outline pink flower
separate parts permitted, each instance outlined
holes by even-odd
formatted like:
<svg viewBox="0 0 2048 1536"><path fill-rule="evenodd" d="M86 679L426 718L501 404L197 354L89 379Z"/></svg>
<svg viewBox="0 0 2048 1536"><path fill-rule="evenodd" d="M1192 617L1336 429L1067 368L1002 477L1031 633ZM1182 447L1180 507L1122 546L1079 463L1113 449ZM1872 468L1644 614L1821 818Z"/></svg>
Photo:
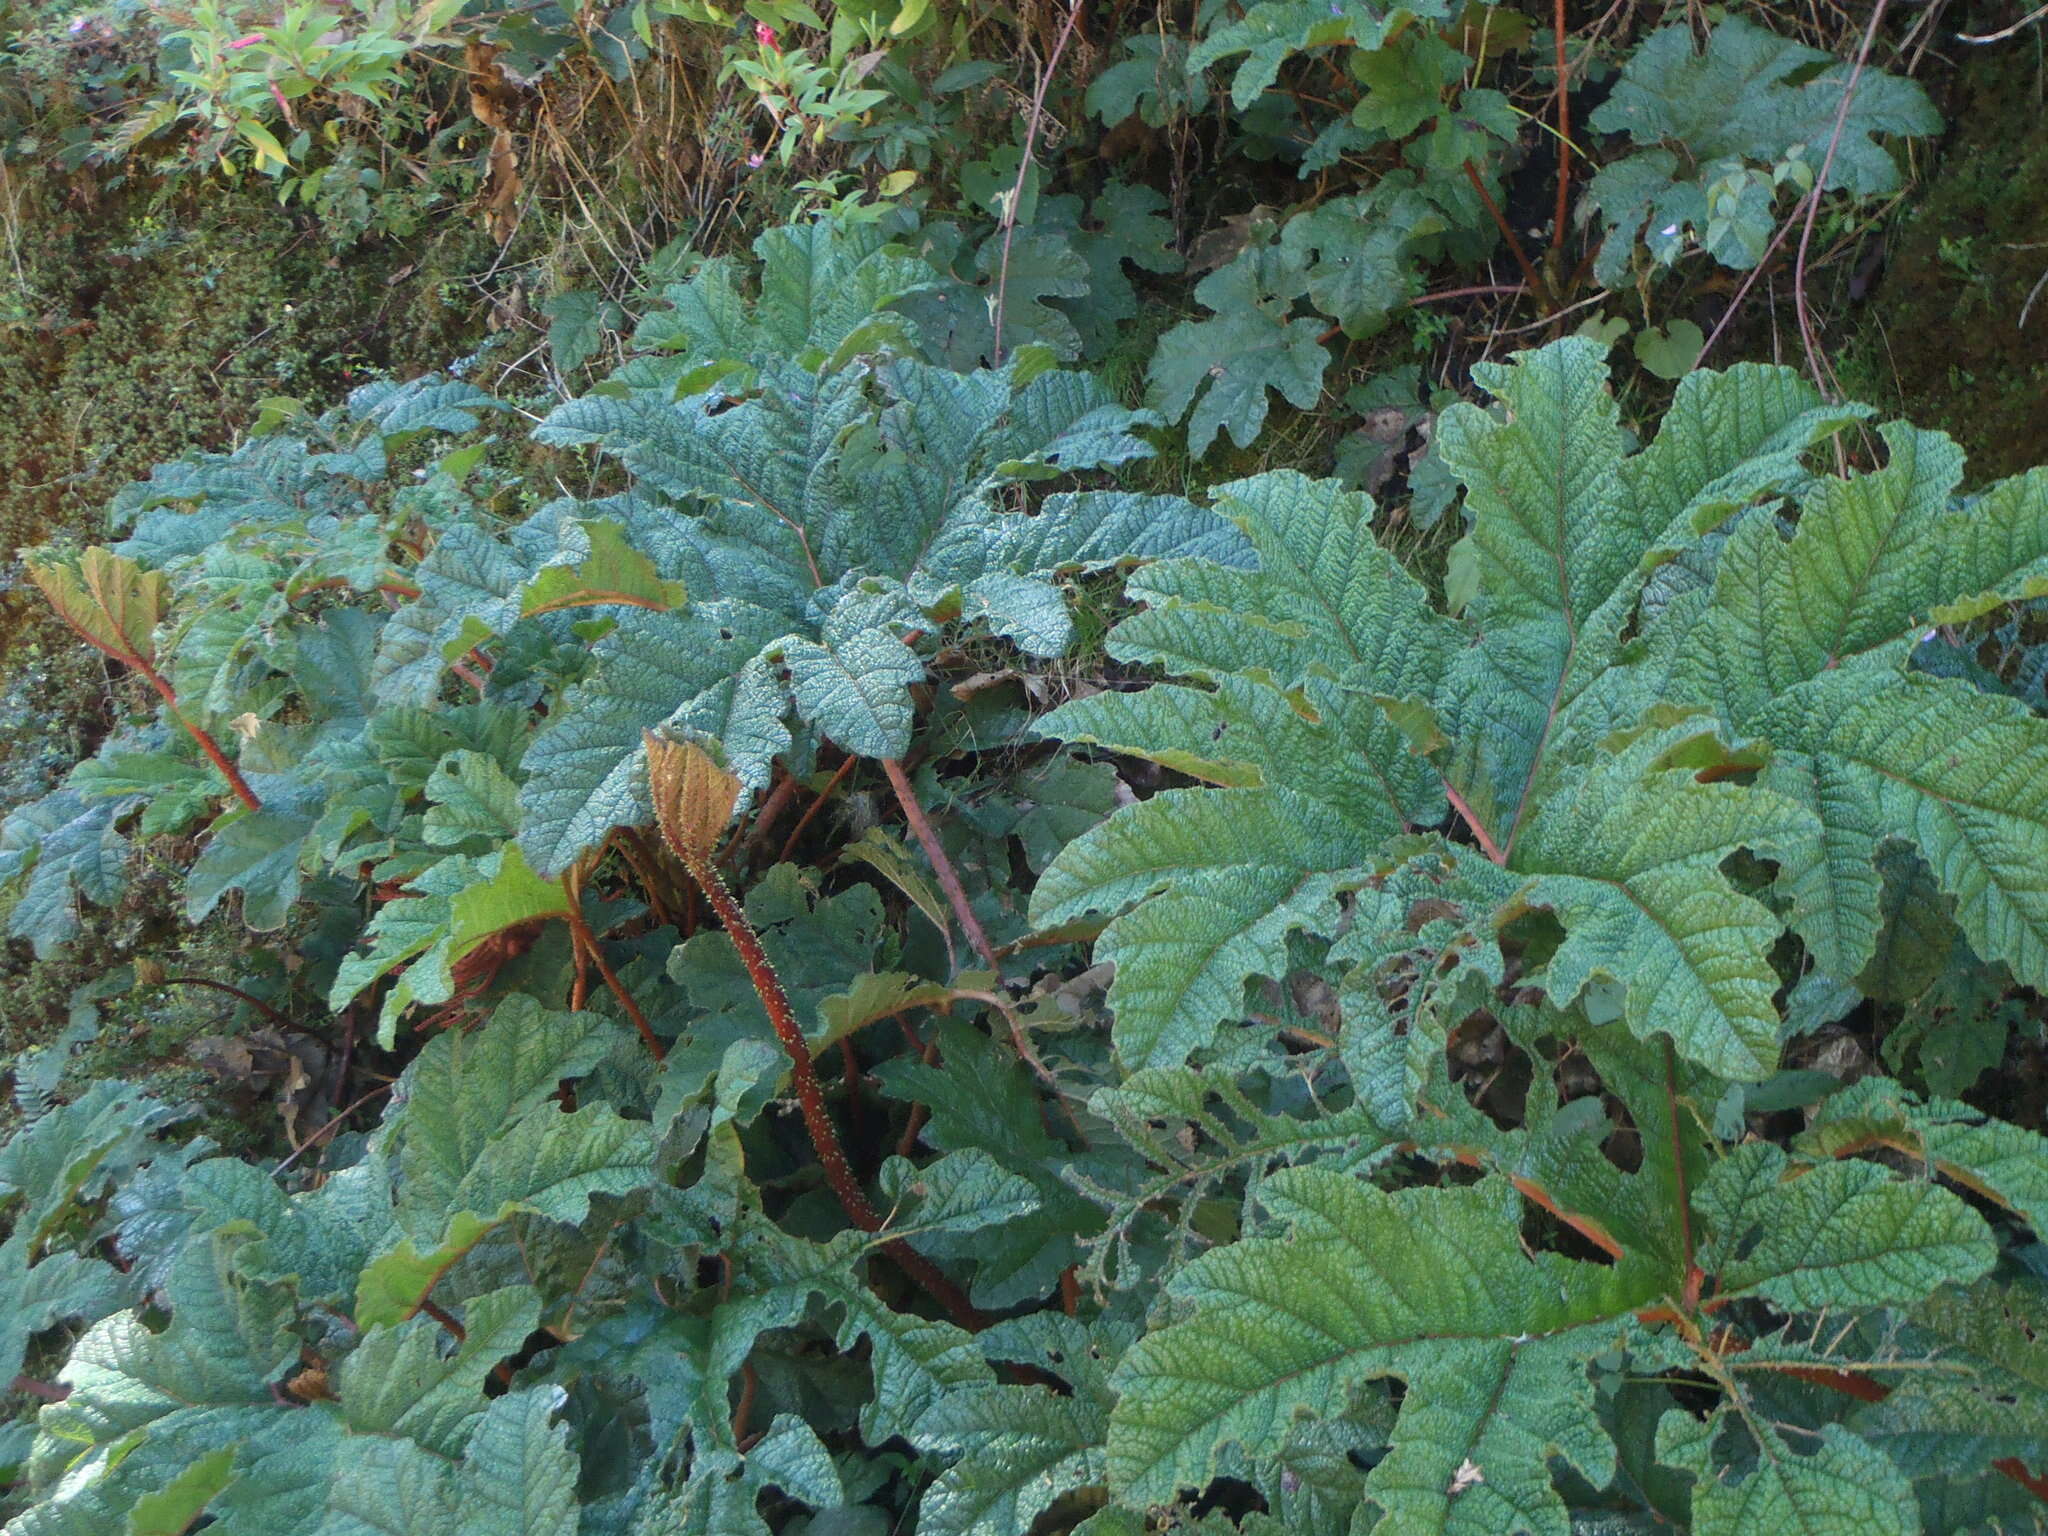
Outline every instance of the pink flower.
<svg viewBox="0 0 2048 1536"><path fill-rule="evenodd" d="M230 50L240 50L257 44L263 41L263 34L252 34L231 42L227 45Z"/></svg>
<svg viewBox="0 0 2048 1536"><path fill-rule="evenodd" d="M765 23L757 22L754 35L758 44L767 50L780 54L780 48L776 31Z"/></svg>

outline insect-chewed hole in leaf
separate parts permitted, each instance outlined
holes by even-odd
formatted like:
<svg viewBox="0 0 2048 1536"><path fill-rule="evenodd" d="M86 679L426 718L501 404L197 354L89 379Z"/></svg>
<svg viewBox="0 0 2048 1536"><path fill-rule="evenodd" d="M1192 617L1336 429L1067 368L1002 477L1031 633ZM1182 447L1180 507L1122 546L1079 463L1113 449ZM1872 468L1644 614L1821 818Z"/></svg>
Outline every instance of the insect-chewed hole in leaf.
<svg viewBox="0 0 2048 1536"><path fill-rule="evenodd" d="M505 1359L501 1370L493 1371L486 1380L484 1390L487 1397L498 1397L508 1390L515 1374L523 1370L544 1354L562 1344L563 1340L548 1328L536 1327L521 1343L518 1349Z"/></svg>
<svg viewBox="0 0 2048 1536"><path fill-rule="evenodd" d="M1221 1513L1234 1523L1241 1523L1246 1516L1256 1513L1268 1513L1266 1502L1257 1489L1250 1484L1231 1477L1220 1477L1213 1481L1191 1507L1191 1512L1198 1521L1212 1513Z"/></svg>
<svg viewBox="0 0 2048 1536"><path fill-rule="evenodd" d="M1527 1053L1514 1043L1490 1013L1475 1014L1450 1033L1447 1051L1452 1079L1465 1089L1469 1101L1505 1130L1519 1125L1524 1117L1528 1092L1535 1075L1534 1066Z"/></svg>
<svg viewBox="0 0 2048 1536"><path fill-rule="evenodd" d="M1602 1153L1624 1173L1635 1173L1641 1168L1644 1158L1644 1140L1640 1129L1624 1102L1615 1095L1609 1094L1604 1097L1612 1128L1602 1143Z"/></svg>

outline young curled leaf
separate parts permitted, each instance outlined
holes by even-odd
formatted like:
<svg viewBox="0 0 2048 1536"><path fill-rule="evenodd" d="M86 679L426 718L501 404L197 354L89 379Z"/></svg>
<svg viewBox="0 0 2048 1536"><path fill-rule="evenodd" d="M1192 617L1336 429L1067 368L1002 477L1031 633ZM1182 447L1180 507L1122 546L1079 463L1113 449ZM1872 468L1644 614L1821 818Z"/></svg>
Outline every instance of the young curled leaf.
<svg viewBox="0 0 2048 1536"><path fill-rule="evenodd" d="M709 860L721 833L730 822L742 788L741 781L714 760L701 745L643 731L652 799L664 839L681 860L693 866Z"/></svg>

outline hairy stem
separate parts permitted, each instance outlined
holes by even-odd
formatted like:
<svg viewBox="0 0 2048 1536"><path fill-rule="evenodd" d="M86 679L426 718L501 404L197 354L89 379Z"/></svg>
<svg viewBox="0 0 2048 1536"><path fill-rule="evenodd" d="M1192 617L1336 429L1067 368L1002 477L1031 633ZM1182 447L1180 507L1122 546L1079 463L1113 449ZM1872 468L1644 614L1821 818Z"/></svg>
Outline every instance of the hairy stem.
<svg viewBox="0 0 2048 1536"><path fill-rule="evenodd" d="M781 982L746 915L709 859L676 848L733 942L792 1067L792 1076L801 1115L819 1163L850 1222L863 1232L880 1232L884 1223L855 1176L827 1111L812 1055ZM882 1243L882 1251L964 1327L979 1328L988 1322L956 1285L905 1241L898 1239Z"/></svg>
<svg viewBox="0 0 2048 1536"><path fill-rule="evenodd" d="M60 607L59 614L71 629L96 650L139 673L159 695L172 719L186 731L227 781L231 789L244 806L251 811L260 811L263 806L237 768L208 733L183 714L174 689L158 670L149 656L123 646L116 646L66 617Z"/></svg>
<svg viewBox="0 0 2048 1536"><path fill-rule="evenodd" d="M760 944L757 933L715 867L706 859L686 856L686 865L718 916L745 967L777 1037L792 1064L794 1086L804 1124L825 1177L853 1225L869 1232L878 1231L883 1223L853 1173L825 1107L823 1093L811 1053L779 977Z"/></svg>
<svg viewBox="0 0 2048 1536"><path fill-rule="evenodd" d="M185 716L179 706L176 694L167 680L142 657L121 658L138 670L162 698L171 717L185 730L224 777L238 800L252 812L262 810L262 804L236 766L207 732Z"/></svg>

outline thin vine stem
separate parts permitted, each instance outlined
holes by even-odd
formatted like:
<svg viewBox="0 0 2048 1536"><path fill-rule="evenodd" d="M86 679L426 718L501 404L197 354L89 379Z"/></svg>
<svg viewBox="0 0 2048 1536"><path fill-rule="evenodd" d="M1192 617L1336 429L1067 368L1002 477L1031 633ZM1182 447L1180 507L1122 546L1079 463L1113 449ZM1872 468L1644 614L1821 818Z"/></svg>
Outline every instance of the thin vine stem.
<svg viewBox="0 0 2048 1536"><path fill-rule="evenodd" d="M236 999L252 1008L278 1027L327 1043L327 1038L312 1027L290 1017L271 1004L234 985L212 979L193 976L163 976L160 985L198 987L218 992Z"/></svg>
<svg viewBox="0 0 2048 1536"><path fill-rule="evenodd" d="M1566 239L1568 218L1568 198L1571 179L1571 120L1566 49L1566 0L1554 0L1554 37L1557 109L1558 165L1555 210L1555 225L1552 250L1561 254Z"/></svg>
<svg viewBox="0 0 2048 1536"><path fill-rule="evenodd" d="M1046 97L1062 56L1079 20L1082 0L1071 0L1066 20L1035 86L1017 176L1003 211L1003 237L992 317L993 337L991 349L991 364L1000 367L1003 354L1003 327L1012 243L1024 189L1034 163L1033 155Z"/></svg>
<svg viewBox="0 0 2048 1536"><path fill-rule="evenodd" d="M1474 163L1469 159L1463 162L1462 169L1482 204L1495 223L1523 275L1527 287L1546 313L1554 312L1557 305L1548 287L1528 256L1510 224L1487 188Z"/></svg>
<svg viewBox="0 0 2048 1536"><path fill-rule="evenodd" d="M1831 400L1837 393L1825 375L1832 376L1810 314L1805 288L1808 255L1821 197L1826 186L1844 132L1847 115L1890 0L1875 0L1851 71L1844 87L1821 167L1807 205L1794 265L1794 292L1795 312L1811 373L1818 388Z"/></svg>

